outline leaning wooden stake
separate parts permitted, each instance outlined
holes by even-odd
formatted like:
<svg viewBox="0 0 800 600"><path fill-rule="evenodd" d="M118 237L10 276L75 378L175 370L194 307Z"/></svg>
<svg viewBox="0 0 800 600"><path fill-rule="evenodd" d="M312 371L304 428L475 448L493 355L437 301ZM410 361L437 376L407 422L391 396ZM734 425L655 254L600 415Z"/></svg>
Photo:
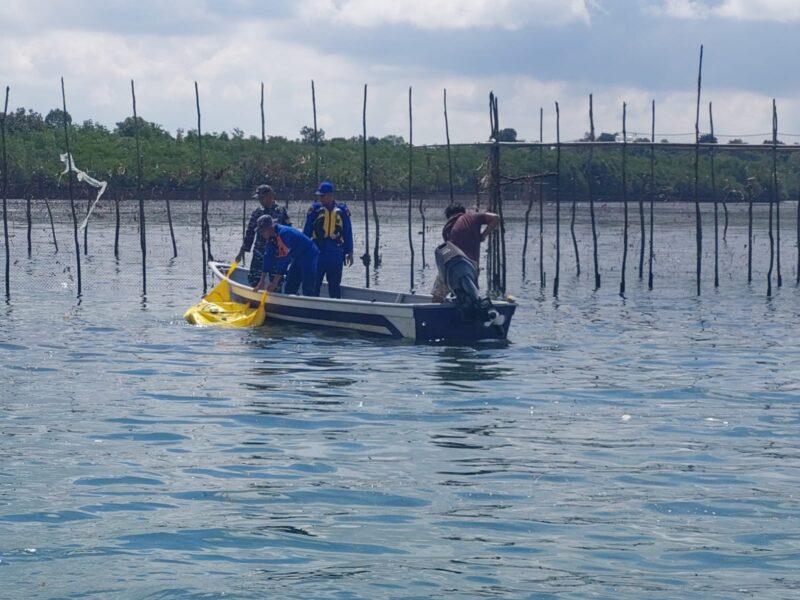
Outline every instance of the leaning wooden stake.
<svg viewBox="0 0 800 600"><path fill-rule="evenodd" d="M622 191L624 211L623 248L620 288L620 295L624 296L626 285L626 273L628 242L628 211L627 188L627 144L626 121L626 103L623 103L622 129L623 133L622 152Z"/></svg>
<svg viewBox="0 0 800 600"><path fill-rule="evenodd" d="M146 226L144 204L142 189L142 158L140 145L138 121L134 83L135 81L131 80L131 88L133 111L136 154L137 168L137 192L139 204L140 245L142 256L142 294L146 295L147 291L146 248Z"/></svg>
<svg viewBox="0 0 800 600"><path fill-rule="evenodd" d="M711 177L711 190L713 203L714 219L714 286L719 288L719 245L718 222L718 207L716 187L716 179L714 155L713 145L709 150L710 167ZM710 131L712 143L715 141L714 134L713 114L712 109L712 103L709 102Z"/></svg>
<svg viewBox="0 0 800 600"><path fill-rule="evenodd" d="M601 288L601 276L599 272L598 245L595 211L593 188L594 177L592 172L594 147L593 144L589 146L589 154L587 164L587 189L588 193L592 231L595 290ZM593 116L593 95L589 94L589 116L590 124L589 141L592 143L595 141L595 130Z"/></svg>
<svg viewBox="0 0 800 600"><path fill-rule="evenodd" d="M207 272L207 262L210 258L207 253L207 243L206 239L207 229L207 212L205 196L205 165L202 144L201 114L199 98L199 91L197 81L194 82L196 101L198 139L198 148L200 167L199 197L201 208L201 231L202 265L203 293L204 295L208 289Z"/></svg>
<svg viewBox="0 0 800 600"><path fill-rule="evenodd" d="M412 88L409 86L408 99L409 123L409 137L408 180L407 227L410 258L410 291L414 291L414 259L415 259L412 228L412 196L413 174L413 125L412 102Z"/></svg>
<svg viewBox="0 0 800 600"><path fill-rule="evenodd" d="M447 93L445 88L443 94L444 114L446 137L448 165L449 187L449 204L451 207L454 203L453 165L452 164L452 159L450 142L449 127L447 108Z"/></svg>
<svg viewBox="0 0 800 600"><path fill-rule="evenodd" d="M82 294L81 266L80 257L80 245L78 235L78 225L77 214L75 209L73 183L73 171L70 167L68 171L68 184L71 209L73 220L73 228L75 248L77 284L77 295L79 298ZM65 144L68 157L68 164L70 161L71 153L69 135L69 128L67 120L68 115L66 106L64 80L62 76L61 83L63 114L63 122L65 138Z"/></svg>
<svg viewBox="0 0 800 600"><path fill-rule="evenodd" d="M362 261L365 267L365 287L370 288L369 274L370 268L369 239L368 194L368 166L367 143L366 117L367 99L367 84L364 84L364 91L362 117L363 139L363 202L365 230L365 251L362 257Z"/></svg>
<svg viewBox="0 0 800 600"><path fill-rule="evenodd" d="M529 232L529 218L533 207L534 195L534 190L535 180L531 179L527 179L525 182L524 190L528 198L528 204L525 212L524 221L524 233L522 255L522 274L524 280L526 271L526 260Z"/></svg>
<svg viewBox="0 0 800 600"><path fill-rule="evenodd" d="M373 250L373 258L374 268L377 269L381 264L381 258L379 253L380 243L380 223L378 214L374 183L370 176L370 183L369 187L373 218L375 223L375 238Z"/></svg>
<svg viewBox="0 0 800 600"><path fill-rule="evenodd" d="M654 209L655 187L655 101L652 99L651 134L650 161L650 204L649 227L649 246L648 269L648 289L653 290L653 271L654 249L653 239L654 237Z"/></svg>
<svg viewBox="0 0 800 600"><path fill-rule="evenodd" d="M556 245L556 254L555 273L553 285L553 295L558 296L560 272L560 193L561 171L561 153L560 130L560 112L558 102L555 103L556 117L556 184Z"/></svg>
<svg viewBox="0 0 800 600"><path fill-rule="evenodd" d="M165 198L167 215L168 219L168 223L170 234L173 251L173 258L177 258L178 254L176 241L173 224L171 210L171 205L170 200L168 194Z"/></svg>
<svg viewBox="0 0 800 600"><path fill-rule="evenodd" d="M57 242L56 233L54 225L54 220L51 208L49 204L49 200L45 197L44 199L46 208L48 213L49 220L51 227L51 231L54 245L55 253L59 251Z"/></svg>
<svg viewBox="0 0 800 600"><path fill-rule="evenodd" d="M772 180L773 196L775 204L776 220L775 226L776 238L776 265L777 287L782 287L781 261L780 214L780 199L778 183L777 170L778 121L776 103L775 99L773 99L773 127L772 150Z"/></svg>
<svg viewBox="0 0 800 600"><path fill-rule="evenodd" d="M2 139L2 191L3 213L4 238L5 250L5 293L7 302L10 298L10 245L8 227L7 205L8 169L6 141L6 122L10 89L9 86L6 86L4 107L2 120L0 123L0 136Z"/></svg>
<svg viewBox="0 0 800 600"><path fill-rule="evenodd" d="M701 294L702 243L702 227L701 214L699 200L699 152L700 148L699 141L700 136L699 129L700 101L701 95L702 73L703 47L701 44L697 88L696 116L695 129L695 148L694 171L694 179L693 194L695 206L696 226L696 285L697 295Z"/></svg>
<svg viewBox="0 0 800 600"><path fill-rule="evenodd" d="M579 251L575 232L576 214L576 199L574 195L573 198L571 209L571 219L570 224L571 236L575 255L576 265L576 274L579 278L581 272L580 263Z"/></svg>
<svg viewBox="0 0 800 600"><path fill-rule="evenodd" d="M315 87L313 79L311 82L312 102L314 137L315 162L314 179L315 185L319 185L319 168L320 164L319 147L319 138L317 122ZM365 213L365 219L367 218Z"/></svg>

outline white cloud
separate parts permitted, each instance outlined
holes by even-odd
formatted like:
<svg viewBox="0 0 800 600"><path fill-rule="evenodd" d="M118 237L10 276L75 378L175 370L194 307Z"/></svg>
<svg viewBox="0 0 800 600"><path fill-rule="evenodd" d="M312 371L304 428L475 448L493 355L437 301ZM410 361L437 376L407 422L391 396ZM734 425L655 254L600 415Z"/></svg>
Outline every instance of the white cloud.
<svg viewBox="0 0 800 600"><path fill-rule="evenodd" d="M409 25L422 29L462 29L480 27L498 27L508 29L515 29L532 24L561 24L574 21L590 22L590 14L587 0L303 0L298 9L301 17L332 21L337 23L368 27L391 24Z"/></svg>
<svg viewBox="0 0 800 600"><path fill-rule="evenodd" d="M748 21L770 21L783 22L800 20L800 1L796 0L723 0L712 5L706 0L660 0L656 3L645 5L646 12L660 16L682 19L695 19L718 18Z"/></svg>

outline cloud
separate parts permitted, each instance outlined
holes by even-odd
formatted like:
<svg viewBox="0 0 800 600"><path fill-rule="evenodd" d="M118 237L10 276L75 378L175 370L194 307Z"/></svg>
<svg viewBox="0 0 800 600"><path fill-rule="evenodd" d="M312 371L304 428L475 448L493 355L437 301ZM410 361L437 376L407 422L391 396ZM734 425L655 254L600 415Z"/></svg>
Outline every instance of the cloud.
<svg viewBox="0 0 800 600"><path fill-rule="evenodd" d="M658 2L644 5L644 9L646 13L653 15L681 19L699 19L718 18L739 21L750 21L783 22L800 20L800 3L796 0L717 0L713 2L706 0L659 0Z"/></svg>
<svg viewBox="0 0 800 600"><path fill-rule="evenodd" d="M589 0L393 0L387 1L365 0L302 0L297 11L304 18L320 20L362 27L374 27L382 25L409 25L416 28L433 30L440 29L498 28L514 30L529 25L555 25L578 21L590 23Z"/></svg>

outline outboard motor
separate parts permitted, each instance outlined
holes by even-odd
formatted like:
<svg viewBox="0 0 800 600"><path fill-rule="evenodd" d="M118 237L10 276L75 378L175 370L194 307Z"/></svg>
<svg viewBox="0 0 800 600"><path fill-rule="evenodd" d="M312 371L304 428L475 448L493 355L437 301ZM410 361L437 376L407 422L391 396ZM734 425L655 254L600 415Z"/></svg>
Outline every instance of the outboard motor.
<svg viewBox="0 0 800 600"><path fill-rule="evenodd" d="M506 319L495 310L489 298L481 298L478 286L478 272L472 261L455 245L451 242L445 242L436 248L435 257L439 275L455 296L455 301L461 317L463 321L482 320L487 327L491 325L500 326Z"/></svg>

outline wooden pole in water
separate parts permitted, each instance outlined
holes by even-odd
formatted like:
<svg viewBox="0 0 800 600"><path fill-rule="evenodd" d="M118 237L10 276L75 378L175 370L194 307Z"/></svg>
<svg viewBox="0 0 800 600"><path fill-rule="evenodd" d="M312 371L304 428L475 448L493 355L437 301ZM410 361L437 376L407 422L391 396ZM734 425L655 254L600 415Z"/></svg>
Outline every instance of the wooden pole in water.
<svg viewBox="0 0 800 600"><path fill-rule="evenodd" d="M28 192L26 199L26 216L27 238L27 251L29 259L32 255L32 214L31 210L32 198L32 192Z"/></svg>
<svg viewBox="0 0 800 600"><path fill-rule="evenodd" d="M539 189L539 257L540 287L544 288L546 284L546 275L544 269L543 251L544 249L544 223L543 192L544 188L542 179L539 179L538 185ZM540 107L539 147L539 169L543 171L543 108Z"/></svg>
<svg viewBox="0 0 800 600"><path fill-rule="evenodd" d="M408 146L409 150L408 165L408 201L407 205L408 237L410 256L410 291L414 291L414 261L415 257L413 240L412 225L412 196L413 174L413 124L412 101L412 88L409 86L408 97L409 125L409 141Z"/></svg>
<svg viewBox="0 0 800 600"><path fill-rule="evenodd" d="M146 295L147 291L146 254L146 228L144 204L142 189L142 159L139 134L139 127L134 83L131 79L131 88L134 122L134 126L137 168L137 192L139 204L140 236L140 246L142 254L142 294Z"/></svg>
<svg viewBox="0 0 800 600"><path fill-rule="evenodd" d="M775 204L776 220L775 226L776 240L776 252L777 286L778 288L782 287L780 240L780 200L777 171L778 118L777 113L776 102L773 98L773 130L772 153L772 178L773 196Z"/></svg>
<svg viewBox="0 0 800 600"><path fill-rule="evenodd" d="M556 147L557 151L556 158L556 235L556 254L555 273L553 287L553 295L558 296L560 272L560 197L561 167L561 153L560 130L560 112L558 102L555 103L556 119Z"/></svg>
<svg viewBox="0 0 800 600"><path fill-rule="evenodd" d="M798 195L796 222L797 258L797 266L796 281L796 285L800 285L800 191Z"/></svg>
<svg viewBox="0 0 800 600"><path fill-rule="evenodd" d="M651 136L650 159L650 204L649 227L649 246L648 269L648 289L653 290L653 270L654 248L653 240L654 234L654 209L655 187L655 101L651 100Z"/></svg>
<svg viewBox="0 0 800 600"><path fill-rule="evenodd" d="M571 209L571 219L570 223L571 235L575 255L576 265L576 275L579 277L581 273L579 251L575 232L576 212L576 198L574 194L574 186L573 189L573 199Z"/></svg>
<svg viewBox="0 0 800 600"><path fill-rule="evenodd" d="M44 198L45 204L48 214L51 227L52 236L55 250L55 254L59 252L57 241L55 229L54 225L54 221L51 208L49 204L49 200L45 197Z"/></svg>
<svg viewBox="0 0 800 600"><path fill-rule="evenodd" d="M746 183L746 187L748 198L748 271L747 279L748 283L752 283L752 258L753 252L752 248L753 242L753 236L752 232L753 228L753 196L752 181L754 178L750 177Z"/></svg>
<svg viewBox="0 0 800 600"><path fill-rule="evenodd" d="M365 287L370 288L369 276L370 266L369 243L369 228L368 205L368 166L367 143L366 115L367 101L367 83L364 87L362 118L363 142L363 200L365 231L365 252L362 257L362 261L365 267Z"/></svg>
<svg viewBox="0 0 800 600"><path fill-rule="evenodd" d="M642 184L639 192L638 203L640 222L640 249L639 256L638 275L639 281L643 279L644 258L646 242L645 217L644 212L644 177L642 177L641 182Z"/></svg>
<svg viewBox="0 0 800 600"><path fill-rule="evenodd" d="M592 231L595 290L601 288L601 277L599 271L598 246L593 187L593 160L594 146L590 144L587 165L587 183ZM589 134L590 142L595 142L595 131L593 115L593 95L589 94L589 110L590 130Z"/></svg>
<svg viewBox="0 0 800 600"><path fill-rule="evenodd" d="M199 191L201 207L201 230L202 264L203 294L205 294L208 288L207 279L207 260L211 260L207 255L206 231L207 233L207 218L205 194L205 165L202 144L201 115L198 84L194 82L196 101L198 141L198 148L200 164L200 180Z"/></svg>
<svg viewBox="0 0 800 600"><path fill-rule="evenodd" d="M177 258L178 254L176 240L174 231L172 218L171 211L171 205L170 200L168 194L165 198L167 215L168 219L168 223L170 234L173 251L173 258Z"/></svg>
<svg viewBox="0 0 800 600"><path fill-rule="evenodd" d="M7 150L6 139L6 124L10 87L6 85L5 97L2 121L0 123L0 133L2 140L2 173L3 171L2 186L3 218L5 253L5 284L6 300L10 300L10 245L8 227L7 204L8 172Z"/></svg>
<svg viewBox="0 0 800 600"><path fill-rule="evenodd" d="M505 295L507 288L506 250L505 227L505 222L503 212L502 194L500 182L500 148L498 144L496 159L496 210L500 219L499 236L499 251L497 254L500 277L500 282L499 291ZM499 105L497 96L494 97L494 121L499 136Z"/></svg>
<svg viewBox="0 0 800 600"><path fill-rule="evenodd" d="M315 93L315 85L313 80L311 80L312 104L313 116L314 138L315 164L314 179L315 185L319 185L319 168L320 164L319 147L319 138L317 122L316 100ZM365 218L366 220L366 213Z"/></svg>
<svg viewBox="0 0 800 600"><path fill-rule="evenodd" d="M534 188L535 182L531 179L526 180L524 189L528 197L528 204L525 212L524 223L524 233L522 255L522 273L523 279L525 278L526 268L526 258L528 242L529 226L529 218L533 207L534 193Z"/></svg>
<svg viewBox="0 0 800 600"><path fill-rule="evenodd" d="M719 248L718 225L718 207L716 185L715 165L714 156L714 149L713 146L709 148L709 152L711 179L711 186L714 214L714 286L719 288ZM712 106L712 102L709 102L710 131L712 143L716 141L714 135L714 130Z"/></svg>
<svg viewBox="0 0 800 600"><path fill-rule="evenodd" d="M63 114L63 122L65 138L65 142L68 158L68 183L70 203L73 220L73 234L75 246L75 253L77 269L77 295L80 299L82 292L81 264L80 261L80 247L78 235L78 227L77 214L75 209L73 183L73 171L71 167L72 158L69 140L69 126L67 121L68 115L66 106L64 81L62 76L61 83Z"/></svg>
<svg viewBox="0 0 800 600"><path fill-rule="evenodd" d="M773 130L773 173L771 178L769 194L769 208L768 231L770 246L770 255L769 266L767 276L767 296L772 296L772 277L775 258L775 242L773 230L773 207L775 200L777 177L775 173L775 157L777 121L775 100L773 98L773 113L772 118Z"/></svg>
<svg viewBox="0 0 800 600"><path fill-rule="evenodd" d="M375 223L375 237L373 255L374 268L377 270L381 263L381 258L379 253L380 241L380 223L377 208L377 204L375 194L375 187L370 177L370 196L373 216Z"/></svg>
<svg viewBox="0 0 800 600"><path fill-rule="evenodd" d="M83 245L84 256L88 256L88 219L83 231L84 235L84 247ZM91 193L89 189L85 189L85 193L87 194L87 198L86 211L85 216L88 216L91 205Z"/></svg>
<svg viewBox="0 0 800 600"><path fill-rule="evenodd" d="M622 189L624 212L623 249L620 288L620 295L624 296L626 285L626 271L628 244L628 212L627 189L627 144L626 121L626 114L627 106L623 101L622 131L623 129L622 158Z"/></svg>
<svg viewBox="0 0 800 600"><path fill-rule="evenodd" d="M702 244L702 226L698 186L699 188L699 152L700 148L699 143L699 124L702 72L703 47L701 44L697 85L696 119L695 126L695 149L694 172L694 180L693 193L695 206L696 226L696 282L697 296L701 293Z"/></svg>
<svg viewBox="0 0 800 600"><path fill-rule="evenodd" d="M120 223L120 210L119 206L120 200L118 195L116 191L114 194L115 214L115 227L114 250L114 255L117 260L119 257L119 245Z"/></svg>
<svg viewBox="0 0 800 600"><path fill-rule="evenodd" d="M444 115L446 134L447 153L448 163L449 189L449 204L451 207L454 203L454 194L453 171L452 159L450 141L448 116L447 107L447 93L445 88L443 93Z"/></svg>

